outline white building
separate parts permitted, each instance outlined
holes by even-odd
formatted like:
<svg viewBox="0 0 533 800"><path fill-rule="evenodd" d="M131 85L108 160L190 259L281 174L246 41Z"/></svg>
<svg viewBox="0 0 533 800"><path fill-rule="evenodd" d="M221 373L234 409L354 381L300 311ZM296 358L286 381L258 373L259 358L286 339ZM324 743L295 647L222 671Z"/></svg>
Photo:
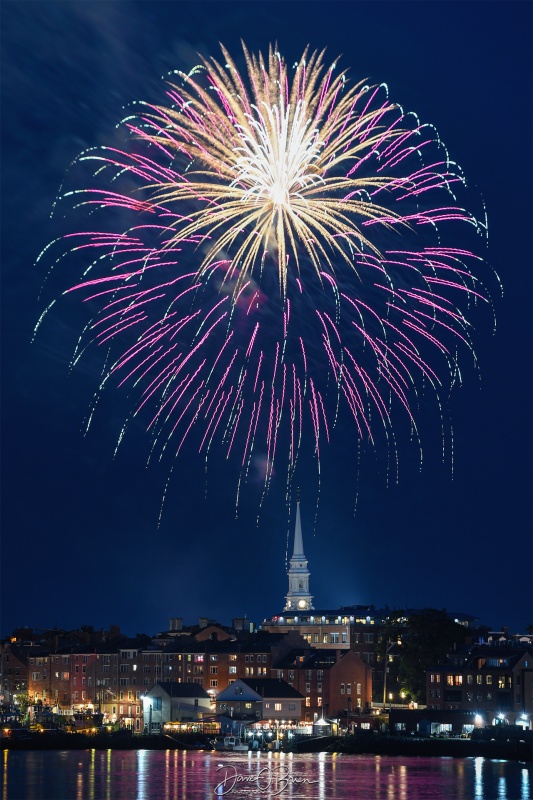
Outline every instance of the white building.
<svg viewBox="0 0 533 800"><path fill-rule="evenodd" d="M144 730L150 733L157 733L161 732L165 724L171 722L200 722L211 715L211 700L209 694L197 683L157 682L143 697L143 710Z"/></svg>

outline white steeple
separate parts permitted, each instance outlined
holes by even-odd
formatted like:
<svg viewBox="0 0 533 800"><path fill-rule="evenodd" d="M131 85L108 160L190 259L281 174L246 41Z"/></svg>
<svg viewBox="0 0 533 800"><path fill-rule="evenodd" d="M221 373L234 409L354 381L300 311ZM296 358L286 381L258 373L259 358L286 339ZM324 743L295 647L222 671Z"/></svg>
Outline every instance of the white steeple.
<svg viewBox="0 0 533 800"><path fill-rule="evenodd" d="M297 498L295 531L293 552L290 562L290 567L288 571L289 589L286 599L284 611L300 611L311 610L314 608L312 604L313 597L309 594L309 581L310 573L307 567L307 560L304 553L300 511L300 499L298 494Z"/></svg>

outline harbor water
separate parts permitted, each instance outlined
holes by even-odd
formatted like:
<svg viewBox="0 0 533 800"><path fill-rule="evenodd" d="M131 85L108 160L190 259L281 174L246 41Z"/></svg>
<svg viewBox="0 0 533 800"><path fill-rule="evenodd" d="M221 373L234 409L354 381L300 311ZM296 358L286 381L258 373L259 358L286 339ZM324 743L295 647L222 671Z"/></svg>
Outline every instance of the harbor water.
<svg viewBox="0 0 533 800"><path fill-rule="evenodd" d="M222 753L198 751L110 750L52 751L4 751L2 755L2 800L213 800L222 797L245 800L280 798L287 800L530 800L532 788L531 764L475 758L458 759L454 758L319 754L247 753Z"/></svg>

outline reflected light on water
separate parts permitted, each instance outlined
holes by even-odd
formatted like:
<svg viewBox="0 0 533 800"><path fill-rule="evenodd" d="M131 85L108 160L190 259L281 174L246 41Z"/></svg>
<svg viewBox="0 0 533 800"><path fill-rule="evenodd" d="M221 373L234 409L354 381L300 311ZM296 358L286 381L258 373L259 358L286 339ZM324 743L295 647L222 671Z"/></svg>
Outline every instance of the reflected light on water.
<svg viewBox="0 0 533 800"><path fill-rule="evenodd" d="M530 791L530 779L529 770L523 767L521 776L522 780L521 787L521 800L529 800L531 796Z"/></svg>
<svg viewBox="0 0 533 800"><path fill-rule="evenodd" d="M197 751L114 751L110 750L62 751L13 751L3 753L3 788L1 800L141 800L217 800L216 787L226 774L241 777L223 796L230 800L362 800L531 800L531 767L522 763L475 758L464 759L387 756L315 754L288 754L276 752L222 753Z"/></svg>
<svg viewBox="0 0 533 800"><path fill-rule="evenodd" d="M8 794L7 795L8 789L8 773L7 764L9 755L9 751L6 749L3 753L3 777L2 800L7 800Z"/></svg>
<svg viewBox="0 0 533 800"><path fill-rule="evenodd" d="M474 758L475 770L475 791L474 800L483 800L483 794L482 771L483 763L484 759L480 757Z"/></svg>
<svg viewBox="0 0 533 800"><path fill-rule="evenodd" d="M151 751L143 750L138 750L137 753L137 795L136 793L137 800L148 800L148 795L146 791L148 779L147 771L148 763L148 757Z"/></svg>
<svg viewBox="0 0 533 800"><path fill-rule="evenodd" d="M326 773L326 763L325 759L326 755L325 753L320 753L318 761L318 777L319 781L318 788L318 796L319 800L326 800L326 783L325 779Z"/></svg>

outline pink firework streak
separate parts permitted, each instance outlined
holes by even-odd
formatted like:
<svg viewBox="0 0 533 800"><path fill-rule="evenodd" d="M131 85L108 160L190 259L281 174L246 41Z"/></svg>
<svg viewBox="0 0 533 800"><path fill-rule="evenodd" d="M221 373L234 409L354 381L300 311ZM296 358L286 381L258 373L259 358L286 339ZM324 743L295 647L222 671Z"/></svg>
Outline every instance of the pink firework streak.
<svg viewBox="0 0 533 800"><path fill-rule="evenodd" d="M75 362L92 345L109 347L111 355L101 386L122 385L137 393L133 415L148 413L147 428L164 450L177 455L186 443L205 455L215 446L235 461L240 483L253 460L266 464L262 478L266 491L278 463L290 483L302 444L308 440L317 460L342 420L351 419L355 438L374 443L377 430L391 430L396 406L414 430L420 384L429 385L438 397L456 378L458 352L473 349L468 318L472 305L486 301L482 259L464 241L484 239L487 227L457 201L466 188L462 172L450 159L434 128L390 101L385 85L351 84L346 73L324 64L323 53L306 52L291 71L277 51L255 56L244 49L245 68L241 73L223 48L223 63L207 58L189 75L179 73L168 90L168 106L140 104L141 112L123 121L129 146L93 149L79 156L105 184L65 193L63 201L91 212L91 231L74 233L62 240L83 266L83 279L72 282L63 294L81 298L94 316L86 324L75 355ZM101 232L94 227L97 218L103 219Z"/></svg>

